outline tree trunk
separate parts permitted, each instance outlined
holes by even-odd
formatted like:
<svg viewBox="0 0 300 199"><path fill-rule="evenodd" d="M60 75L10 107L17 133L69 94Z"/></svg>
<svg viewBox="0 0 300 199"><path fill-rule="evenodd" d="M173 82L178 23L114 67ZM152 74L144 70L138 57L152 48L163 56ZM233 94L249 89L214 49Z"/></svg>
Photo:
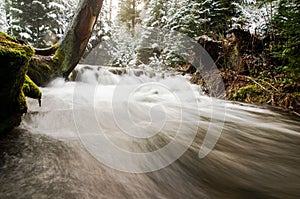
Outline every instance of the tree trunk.
<svg viewBox="0 0 300 199"><path fill-rule="evenodd" d="M132 15L133 13L132 20L132 34L134 37L135 33L136 19L137 15L136 6L136 1L134 0L132 2L132 13L133 11Z"/></svg>
<svg viewBox="0 0 300 199"><path fill-rule="evenodd" d="M112 21L112 8L113 4L112 6L112 0L110 0L109 5L109 21Z"/></svg>
<svg viewBox="0 0 300 199"><path fill-rule="evenodd" d="M79 10L76 14L70 27L67 31L64 37L59 45L57 55L58 55L59 69L59 74L64 76L62 77L67 77L73 70L79 62L84 52L87 45L93 29L96 22L101 9L102 8L103 0L84 0L80 1Z"/></svg>
<svg viewBox="0 0 300 199"><path fill-rule="evenodd" d="M45 51L39 50L36 51L36 54L33 58L29 67L28 75L39 85L43 85L53 77L61 76L67 78L79 62L85 50L97 19L100 12L103 4L103 0L81 0L78 7L78 10L75 15L72 22L69 27L64 36L56 47L57 49L54 56L45 54ZM42 51L44 53L37 54ZM54 51L49 50L49 53Z"/></svg>

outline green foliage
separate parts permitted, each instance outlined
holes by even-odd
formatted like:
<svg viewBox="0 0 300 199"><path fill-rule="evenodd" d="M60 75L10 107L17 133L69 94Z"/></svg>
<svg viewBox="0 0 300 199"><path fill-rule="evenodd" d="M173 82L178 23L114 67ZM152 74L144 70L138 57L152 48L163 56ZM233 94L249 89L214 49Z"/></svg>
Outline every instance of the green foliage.
<svg viewBox="0 0 300 199"><path fill-rule="evenodd" d="M212 38L217 39L224 38L227 32L232 26L232 18L239 14L233 1L223 0L219 0L215 1L211 0L186 0L188 1L178 0L165 1L159 0L152 0L146 5L148 18L145 19L143 24L147 27L144 34L147 41L149 41L149 33L147 33L147 29L156 28L166 31L165 37L167 38L175 32L181 33L193 39L198 40L200 36L207 35ZM177 37L175 46L177 50L173 48L174 44L168 44L167 41L157 42L155 43L163 43L163 57L165 58L164 63L171 66L175 66L185 64L186 62L182 57L178 55L178 48L181 44L180 45L181 40Z"/></svg>
<svg viewBox="0 0 300 199"><path fill-rule="evenodd" d="M232 18L239 15L239 14L233 1L223 0L211 1L213 0L199 0L177 1L175 0L167 2L159 0L151 0L148 6L148 12L150 16L146 21L148 26L163 28L174 30L178 31L187 35L192 38L196 38L203 35L208 35L212 37L219 37L219 35L225 35L227 31L231 28L232 22Z"/></svg>
<svg viewBox="0 0 300 199"><path fill-rule="evenodd" d="M300 48L300 2L291 0L281 0L279 6L278 11L274 18L274 23L276 30L275 29L278 39L277 43L274 43L272 54L275 59L281 60L281 65L277 69L277 70L293 79L299 78L300 74L300 55L299 57Z"/></svg>
<svg viewBox="0 0 300 199"><path fill-rule="evenodd" d="M146 6L146 7L148 18L144 19L144 23L147 27L151 27L162 28L165 24L163 20L164 16L166 16L167 10L170 7L168 7L166 2L162 0L150 0ZM170 12L172 12L171 10Z"/></svg>
<svg viewBox="0 0 300 199"><path fill-rule="evenodd" d="M268 99L267 95L268 94L263 91L256 85L254 85L250 84L250 85L245 86L237 89L233 94L231 97L231 99L238 101L245 101L251 103L255 102L258 103L266 103Z"/></svg>
<svg viewBox="0 0 300 199"><path fill-rule="evenodd" d="M231 28L232 24L232 18L239 15L235 6L234 1L225 0L209 1L205 1L199 0L199 7L203 10L200 14L200 18L205 20L205 22L201 25L206 28L205 29L206 34L214 38L218 38L227 34L225 33Z"/></svg>

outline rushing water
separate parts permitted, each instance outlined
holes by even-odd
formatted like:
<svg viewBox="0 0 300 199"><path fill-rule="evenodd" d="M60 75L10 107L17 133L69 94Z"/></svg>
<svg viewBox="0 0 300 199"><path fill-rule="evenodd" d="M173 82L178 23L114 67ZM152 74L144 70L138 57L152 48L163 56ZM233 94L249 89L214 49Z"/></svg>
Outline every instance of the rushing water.
<svg viewBox="0 0 300 199"><path fill-rule="evenodd" d="M186 77L159 72L147 72L136 70L118 70L81 67L78 71L77 82L66 82L61 79L56 80L43 90L42 108L35 100L29 100L29 111L24 117L21 126L1 141L0 178L0 198L300 198L300 133L299 118L261 107L218 100L214 104L209 97L202 95L197 86L189 84ZM159 169L163 160L155 159L151 162L136 162L133 154L157 151L175 140L176 134L180 134L175 150L187 144L187 150L171 164ZM218 135L220 127L223 131L213 149L205 158L199 158L199 152L209 129L211 135ZM120 159L113 149L106 149L101 139L108 138L118 147L134 153ZM133 168L139 173L123 172ZM146 164L152 166L143 173ZM99 130L105 137L101 136Z"/></svg>

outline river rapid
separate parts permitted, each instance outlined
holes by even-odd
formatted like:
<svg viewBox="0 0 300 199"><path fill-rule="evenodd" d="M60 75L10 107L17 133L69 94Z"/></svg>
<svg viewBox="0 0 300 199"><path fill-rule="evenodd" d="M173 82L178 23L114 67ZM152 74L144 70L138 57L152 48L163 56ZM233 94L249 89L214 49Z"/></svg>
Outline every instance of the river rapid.
<svg viewBox="0 0 300 199"><path fill-rule="evenodd" d="M300 118L277 110L241 103L235 103L224 100L213 99L203 94L199 87L188 82L188 77L169 72L156 71L148 69L117 69L82 65L78 67L76 81L67 82L62 79L56 79L43 89L42 107L38 107L38 101L28 99L29 109L23 118L22 124L1 140L0 151L0 198L152 198L295 198L300 198ZM205 144L213 149L205 157L201 157L201 147ZM150 154L139 159L136 154ZM165 146L171 146L170 150L163 151ZM111 146L104 140L110 140Z"/></svg>

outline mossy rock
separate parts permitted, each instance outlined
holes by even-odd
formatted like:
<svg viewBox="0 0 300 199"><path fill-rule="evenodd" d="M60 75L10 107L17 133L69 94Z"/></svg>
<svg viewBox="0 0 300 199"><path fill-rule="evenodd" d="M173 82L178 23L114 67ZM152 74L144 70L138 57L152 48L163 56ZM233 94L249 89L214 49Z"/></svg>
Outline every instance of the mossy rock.
<svg viewBox="0 0 300 199"><path fill-rule="evenodd" d="M51 79L55 78L55 76L61 63L59 62L64 59L62 58L64 57L63 53L59 53L60 51L56 49L58 48L58 44L55 44L55 45L49 48L45 49L38 49L37 51L30 61L28 69L28 75L32 80L34 82L39 86L45 86Z"/></svg>
<svg viewBox="0 0 300 199"><path fill-rule="evenodd" d="M26 96L31 98L40 100L42 96L42 93L37 85L26 75L25 77L25 81L23 87L23 91L25 95Z"/></svg>
<svg viewBox="0 0 300 199"><path fill-rule="evenodd" d="M237 89L230 97L232 100L248 102L249 103L266 103L268 100L269 102L269 96L265 93L266 92L260 89L259 86L255 85L248 85Z"/></svg>
<svg viewBox="0 0 300 199"><path fill-rule="evenodd" d="M0 90L0 97L1 101L0 105L1 109L0 116L0 133L8 131L20 123L22 114L27 111L27 105L25 96L23 90L23 86L28 68L28 63L34 53L34 49L30 46L23 43L13 38L2 32L0 32L0 58L1 62L0 71L0 81L1 85Z"/></svg>
<svg viewBox="0 0 300 199"><path fill-rule="evenodd" d="M39 86L43 86L47 84L53 77L54 72L51 66L53 63L52 59L46 56L34 55L30 61L28 69L28 73L27 73L31 80L37 84Z"/></svg>

